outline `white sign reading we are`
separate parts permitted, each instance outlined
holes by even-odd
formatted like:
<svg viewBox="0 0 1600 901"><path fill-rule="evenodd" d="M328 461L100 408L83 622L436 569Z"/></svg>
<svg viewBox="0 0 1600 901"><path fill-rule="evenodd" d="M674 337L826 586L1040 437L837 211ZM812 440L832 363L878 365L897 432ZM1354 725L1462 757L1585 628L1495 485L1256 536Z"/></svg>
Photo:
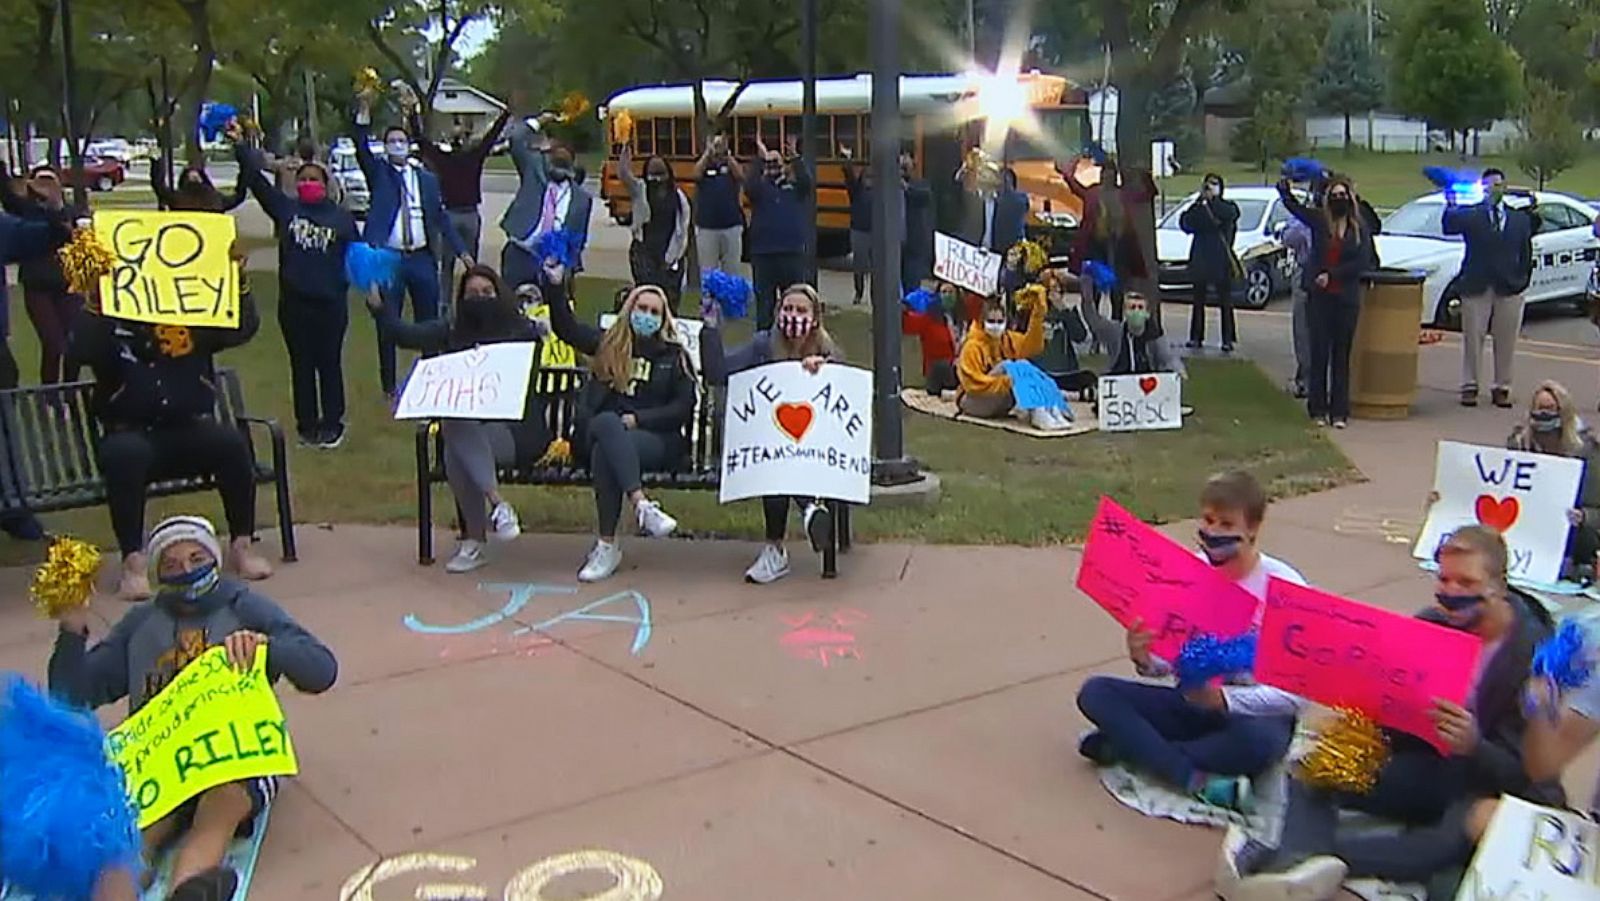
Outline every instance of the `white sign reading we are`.
<svg viewBox="0 0 1600 901"><path fill-rule="evenodd" d="M519 420L523 417L537 344L533 342L508 342L481 346L463 351L418 359L406 381L395 415L396 420L431 419Z"/></svg>
<svg viewBox="0 0 1600 901"><path fill-rule="evenodd" d="M964 242L944 233L935 233L935 260L934 273L936 278L985 296L994 294L998 289L999 273L1003 259L1001 255Z"/></svg>
<svg viewBox="0 0 1600 901"><path fill-rule="evenodd" d="M1098 420L1101 431L1115 432L1178 429L1182 427L1181 379L1176 373L1154 373L1139 375L1101 376L1098 388Z"/></svg>
<svg viewBox="0 0 1600 901"><path fill-rule="evenodd" d="M808 373L799 362L774 363L733 374L728 383L720 497L722 503L754 497L783 496L836 499L858 504L868 503L870 494L872 415L872 374L865 370L838 364L826 364L816 373Z"/></svg>

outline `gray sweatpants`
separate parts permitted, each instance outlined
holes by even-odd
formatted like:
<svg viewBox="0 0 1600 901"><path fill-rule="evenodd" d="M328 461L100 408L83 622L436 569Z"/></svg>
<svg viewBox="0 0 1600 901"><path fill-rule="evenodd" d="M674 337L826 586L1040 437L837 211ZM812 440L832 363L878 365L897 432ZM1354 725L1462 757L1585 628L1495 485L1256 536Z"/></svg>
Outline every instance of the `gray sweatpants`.
<svg viewBox="0 0 1600 901"><path fill-rule="evenodd" d="M699 229L696 233L696 243L702 273L718 270L734 274L740 274L743 235L744 229L741 225L725 229Z"/></svg>
<svg viewBox="0 0 1600 901"><path fill-rule="evenodd" d="M444 439L444 463L447 480L462 517L466 538L479 541L486 540L490 520L488 494L498 491L497 467L511 463L515 458L515 443L508 423L467 420L441 420L441 428Z"/></svg>
<svg viewBox="0 0 1600 901"><path fill-rule="evenodd" d="M1310 365L1310 331L1307 310L1308 295L1297 278L1292 288L1292 337L1296 363L1294 381L1297 385L1305 386Z"/></svg>
<svg viewBox="0 0 1600 901"><path fill-rule="evenodd" d="M1463 363L1462 388L1476 390L1481 386L1480 369L1485 337L1493 339L1493 388L1509 390L1512 386L1515 349L1523 318L1524 300L1522 295L1501 296L1490 292L1461 298L1461 315L1464 353Z"/></svg>

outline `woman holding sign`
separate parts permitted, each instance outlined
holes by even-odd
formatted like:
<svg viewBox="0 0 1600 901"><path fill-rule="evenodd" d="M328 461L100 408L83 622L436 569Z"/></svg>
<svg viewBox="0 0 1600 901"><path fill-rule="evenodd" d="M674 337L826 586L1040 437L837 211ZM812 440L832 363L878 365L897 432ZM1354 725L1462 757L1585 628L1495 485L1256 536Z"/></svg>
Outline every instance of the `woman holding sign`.
<svg viewBox="0 0 1600 901"><path fill-rule="evenodd" d="M675 532L678 522L643 494L642 471L668 469L683 457L689 446L686 430L691 426L696 403L696 377L676 327L666 293L655 285L639 285L630 291L615 322L606 330L578 321L564 292L551 292L551 324L556 336L590 358L589 373L577 400L574 446L579 460L587 460L594 487L597 513L597 542L577 575L581 582L598 582L610 577L622 562L616 534L624 499L632 505L640 533L661 539ZM566 276L559 266L546 271L551 283L561 283Z"/></svg>
<svg viewBox="0 0 1600 901"><path fill-rule="evenodd" d="M1026 361L1039 355L1045 348L1044 327L1046 305L1042 290L1017 292L1018 302L1028 313L1027 332L1009 331L1006 307L997 297L984 302L980 319L974 322L961 347L957 370L960 388L957 397L958 410L967 415L982 418L1000 418L1018 409L1011 376L1006 372L1005 364L1014 361ZM1038 407L1028 411L1027 416L1033 427L1042 431L1056 431L1068 428L1071 424L1053 408Z"/></svg>
<svg viewBox="0 0 1600 901"><path fill-rule="evenodd" d="M719 304L709 299L702 302L702 319L705 325L701 338L702 369L708 385L726 385L728 374L780 361L799 361L807 371L816 374L826 363L842 361L844 356L822 322L823 304L814 288L804 283L789 287L780 298L775 330L756 332L748 343L725 353L721 335ZM825 505L815 498L762 497L766 544L755 562L745 572L746 581L753 584L771 584L790 574L789 556L784 546L790 502L802 508L804 527L814 552L821 553L831 538L832 521Z"/></svg>
<svg viewBox="0 0 1600 901"><path fill-rule="evenodd" d="M1584 471L1576 506L1566 513L1572 526L1567 542L1565 571L1576 574L1585 571L1592 576L1600 548L1600 447L1590 429L1578 418L1576 406L1567 390L1558 382L1547 380L1535 388L1525 421L1514 428L1507 441L1507 449L1578 459L1584 461Z"/></svg>

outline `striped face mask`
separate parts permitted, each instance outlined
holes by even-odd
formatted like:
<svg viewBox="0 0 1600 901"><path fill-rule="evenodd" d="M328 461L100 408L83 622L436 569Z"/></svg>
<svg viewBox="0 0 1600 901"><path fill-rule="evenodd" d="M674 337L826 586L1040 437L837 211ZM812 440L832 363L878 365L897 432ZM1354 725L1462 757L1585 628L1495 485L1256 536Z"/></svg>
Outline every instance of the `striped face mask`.
<svg viewBox="0 0 1600 901"><path fill-rule="evenodd" d="M217 587L220 581L220 571L217 563L213 561L182 573L160 576L159 581L162 588L162 593L191 601L202 597Z"/></svg>

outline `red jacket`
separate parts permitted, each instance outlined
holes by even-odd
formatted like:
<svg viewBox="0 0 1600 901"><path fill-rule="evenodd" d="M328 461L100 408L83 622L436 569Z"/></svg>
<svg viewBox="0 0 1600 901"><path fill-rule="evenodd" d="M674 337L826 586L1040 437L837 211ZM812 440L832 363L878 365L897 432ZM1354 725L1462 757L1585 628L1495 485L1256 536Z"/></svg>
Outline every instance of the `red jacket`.
<svg viewBox="0 0 1600 901"><path fill-rule="evenodd" d="M955 341L948 324L942 315L919 313L902 306L902 330L905 335L919 337L921 344L922 366L924 377L929 375L934 364L940 362L953 362L955 357Z"/></svg>

